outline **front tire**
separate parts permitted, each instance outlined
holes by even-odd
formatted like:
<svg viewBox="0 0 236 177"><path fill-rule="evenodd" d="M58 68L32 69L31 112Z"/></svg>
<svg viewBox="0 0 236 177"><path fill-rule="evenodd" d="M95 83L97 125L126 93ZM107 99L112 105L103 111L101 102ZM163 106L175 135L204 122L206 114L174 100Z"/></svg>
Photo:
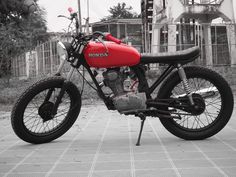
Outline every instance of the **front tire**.
<svg viewBox="0 0 236 177"><path fill-rule="evenodd" d="M209 69L204 68L200 67L186 67L185 70L186 74L190 87L193 92L201 95L204 99L206 105L205 110L202 114L198 115L181 116L181 120L160 118L160 120L163 125L168 131L174 135L183 139L190 140L199 140L207 138L212 136L222 130L229 120L232 114L234 104L233 95L231 89L225 79L215 72ZM177 72L175 72L165 81L159 91L157 98L164 99L172 98L177 96L185 94L181 81ZM185 111L177 110L178 113L186 113Z"/></svg>
<svg viewBox="0 0 236 177"><path fill-rule="evenodd" d="M64 82L64 79L60 77L51 77L39 81L34 84L25 91L20 97L15 104L12 111L11 119L11 123L14 131L18 137L27 142L35 144L46 143L51 141L63 135L73 124L77 118L79 114L81 106L81 98L80 93L77 88L74 84L70 82L67 85L66 89L58 108L57 113L54 117L50 118L47 114L51 111L57 97L61 89ZM53 91L49 100L45 102L45 98L50 89Z"/></svg>

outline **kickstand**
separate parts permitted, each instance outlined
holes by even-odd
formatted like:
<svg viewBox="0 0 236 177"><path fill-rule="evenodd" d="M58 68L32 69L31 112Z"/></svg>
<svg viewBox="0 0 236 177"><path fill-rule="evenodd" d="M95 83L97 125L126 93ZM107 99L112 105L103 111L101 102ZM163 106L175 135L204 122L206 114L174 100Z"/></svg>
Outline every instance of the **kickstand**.
<svg viewBox="0 0 236 177"><path fill-rule="evenodd" d="M144 123L146 119L146 116L144 114L140 113L138 116L140 117L141 121L141 125L139 134L138 139L136 145L136 146L140 146L140 142L143 129Z"/></svg>

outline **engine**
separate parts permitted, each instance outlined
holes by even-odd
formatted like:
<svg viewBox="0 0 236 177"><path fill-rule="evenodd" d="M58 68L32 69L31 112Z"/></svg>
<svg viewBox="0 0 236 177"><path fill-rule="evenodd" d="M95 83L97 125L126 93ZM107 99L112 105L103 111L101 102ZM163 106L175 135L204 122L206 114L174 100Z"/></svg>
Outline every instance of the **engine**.
<svg viewBox="0 0 236 177"><path fill-rule="evenodd" d="M146 107L146 97L145 93L138 93L130 91L126 91L124 88L124 82L127 78L126 74L125 73L120 71L120 68L115 68L111 69L107 69L107 71L103 72L104 82L105 86L108 86L112 91L114 95L112 99L113 99L113 103L115 107L119 112L130 111L141 109L145 109Z"/></svg>

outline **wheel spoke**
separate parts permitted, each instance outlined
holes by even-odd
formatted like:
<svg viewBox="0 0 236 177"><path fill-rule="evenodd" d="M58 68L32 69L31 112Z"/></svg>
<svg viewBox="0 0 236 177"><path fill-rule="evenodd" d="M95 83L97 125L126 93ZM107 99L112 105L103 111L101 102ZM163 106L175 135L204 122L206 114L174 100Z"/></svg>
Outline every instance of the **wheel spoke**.
<svg viewBox="0 0 236 177"><path fill-rule="evenodd" d="M181 116L181 120L173 120L177 125L183 128L194 131L199 131L197 130L203 129L210 125L215 121L219 114L222 104L221 96L219 91L217 89L214 84L207 80L202 78L190 78L189 80L188 78L189 85L193 93L201 95L210 94L211 94L211 90L212 91L220 95L218 95L211 97L207 97L203 100L205 100L205 109L203 113L199 115L182 115L180 114L185 112L184 111L178 110L177 111ZM181 97L186 95L186 94L183 88L182 83L177 84L172 90L172 95L169 97L173 97L175 98L181 95Z"/></svg>
<svg viewBox="0 0 236 177"><path fill-rule="evenodd" d="M55 131L61 126L65 119L71 107L71 99L66 91L65 93L58 108L57 114L51 119L47 120L43 122L44 117L43 119L38 113L38 111L42 104L44 104L45 98L50 88L49 88L37 94L29 103L26 108L24 113L24 117L23 121L25 126L31 133L39 135L44 135L53 131ZM54 88L54 89L50 98L48 101L50 104L54 104L60 91L60 88Z"/></svg>

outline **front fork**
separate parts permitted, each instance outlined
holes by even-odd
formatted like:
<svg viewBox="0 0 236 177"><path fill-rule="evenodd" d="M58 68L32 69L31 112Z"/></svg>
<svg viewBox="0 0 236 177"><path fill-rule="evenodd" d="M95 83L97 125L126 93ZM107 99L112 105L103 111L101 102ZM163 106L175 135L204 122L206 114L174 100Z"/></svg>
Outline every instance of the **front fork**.
<svg viewBox="0 0 236 177"><path fill-rule="evenodd" d="M191 105L192 105L193 107L194 103L191 90L187 79L186 74L184 70L184 69L181 64L178 64L177 67L179 76L183 84L184 89L189 99Z"/></svg>
<svg viewBox="0 0 236 177"><path fill-rule="evenodd" d="M69 82L70 82L72 76L75 69L74 67L71 67L69 73L67 74L67 78L63 83L62 87L58 95L51 112L51 115L54 116L57 114L57 110L59 105L61 102L61 100L65 92ZM58 76L60 76L64 66L65 62L65 60L63 60L60 64L60 65L55 75ZM50 98L54 89L55 88L51 88L48 92L45 98L44 103L49 101Z"/></svg>
<svg viewBox="0 0 236 177"><path fill-rule="evenodd" d="M67 78L63 83L62 87L59 93L59 95L58 95L53 107L51 115L52 114L53 116L57 114L57 110L59 105L61 102L62 97L63 97L67 87L70 81L72 76L75 69L76 68L72 67L71 68L67 76Z"/></svg>

